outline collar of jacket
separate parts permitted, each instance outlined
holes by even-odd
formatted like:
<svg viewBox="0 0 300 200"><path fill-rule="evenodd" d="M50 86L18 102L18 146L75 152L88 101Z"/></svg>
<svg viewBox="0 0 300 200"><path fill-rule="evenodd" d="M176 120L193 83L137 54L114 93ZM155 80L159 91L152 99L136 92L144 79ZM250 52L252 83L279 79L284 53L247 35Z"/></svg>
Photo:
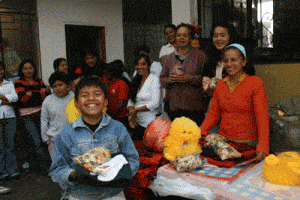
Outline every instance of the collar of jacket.
<svg viewBox="0 0 300 200"><path fill-rule="evenodd" d="M95 132L99 130L101 128L108 125L111 120L111 117L110 116L106 114L102 114L103 118L102 116L102 120L99 125L99 126L95 131ZM81 127L85 127L88 128L84 123L82 118L82 114L78 119L73 122L72 127L74 129Z"/></svg>

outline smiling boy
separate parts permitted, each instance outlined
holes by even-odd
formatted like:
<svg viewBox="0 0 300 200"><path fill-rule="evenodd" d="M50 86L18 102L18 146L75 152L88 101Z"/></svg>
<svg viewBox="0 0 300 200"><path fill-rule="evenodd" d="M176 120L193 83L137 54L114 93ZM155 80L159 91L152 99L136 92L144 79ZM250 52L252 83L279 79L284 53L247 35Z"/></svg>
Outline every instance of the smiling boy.
<svg viewBox="0 0 300 200"><path fill-rule="evenodd" d="M49 79L49 83L53 90L53 94L46 97L46 98L43 102L41 110L41 135L44 142L48 144L48 149L52 160L53 158L55 136L60 132L63 127L69 124L68 119L66 113L66 108L70 100L74 97L74 93L71 91L69 91L69 87L70 79L68 75L62 72L56 72L51 75Z"/></svg>
<svg viewBox="0 0 300 200"><path fill-rule="evenodd" d="M122 192L123 188L112 188L89 185L85 185L78 182L76 180L80 175L75 172L75 163L73 160L76 156L81 155L93 148L104 146L109 149L112 155L122 154L128 162L132 171L132 176L136 175L139 165L139 157L134 145L128 132L124 125L117 121L112 119L107 115L102 113L103 109L107 106L108 102L107 97L108 93L106 84L96 77L88 76L90 77L83 77L76 86L75 93L75 105L81 112L81 117L64 128L57 137L55 143L55 150L54 157L50 171L50 175L53 181L59 183L67 188L66 192L69 194L69 199L72 200L82 199L86 200L103 199L125 199L124 193Z"/></svg>

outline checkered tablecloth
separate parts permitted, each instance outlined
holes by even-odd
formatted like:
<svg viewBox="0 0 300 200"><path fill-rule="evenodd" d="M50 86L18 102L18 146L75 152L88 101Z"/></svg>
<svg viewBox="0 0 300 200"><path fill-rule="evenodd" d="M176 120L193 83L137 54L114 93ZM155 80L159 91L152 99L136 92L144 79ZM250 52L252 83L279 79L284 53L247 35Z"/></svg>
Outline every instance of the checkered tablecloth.
<svg viewBox="0 0 300 200"><path fill-rule="evenodd" d="M243 176L236 180L231 184L217 190L216 195L224 198L244 200L285 200L293 200L300 199L300 186L286 186L276 185L269 182L265 179L263 174L262 169L264 163L262 162L250 171Z"/></svg>

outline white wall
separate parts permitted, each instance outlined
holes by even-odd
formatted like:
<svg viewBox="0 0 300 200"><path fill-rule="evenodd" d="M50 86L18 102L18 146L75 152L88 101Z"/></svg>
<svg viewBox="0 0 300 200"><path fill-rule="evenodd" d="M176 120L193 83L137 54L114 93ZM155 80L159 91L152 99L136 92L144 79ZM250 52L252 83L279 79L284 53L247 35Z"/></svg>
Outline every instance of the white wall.
<svg viewBox="0 0 300 200"><path fill-rule="evenodd" d="M48 85L48 79L53 71L53 61L59 57L66 57L65 24L94 26L105 26L106 48L106 59L108 63L115 59L119 59L124 60L123 43L122 7L122 0L37 0L37 10L39 29L39 34L41 58L42 78Z"/></svg>
<svg viewBox="0 0 300 200"><path fill-rule="evenodd" d="M191 23L191 5L190 0L173 0L171 1L172 5L172 23L177 26L178 25L183 22L184 23Z"/></svg>
<svg viewBox="0 0 300 200"><path fill-rule="evenodd" d="M198 25L198 20L197 1L195 0L173 0L171 1L172 5L172 23L177 26L178 25L181 23L186 23L194 25Z"/></svg>

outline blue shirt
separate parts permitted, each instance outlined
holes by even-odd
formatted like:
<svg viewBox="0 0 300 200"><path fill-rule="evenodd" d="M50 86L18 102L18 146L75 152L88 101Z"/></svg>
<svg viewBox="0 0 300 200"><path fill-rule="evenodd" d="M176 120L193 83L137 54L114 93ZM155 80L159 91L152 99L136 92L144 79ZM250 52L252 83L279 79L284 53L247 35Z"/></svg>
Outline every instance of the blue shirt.
<svg viewBox="0 0 300 200"><path fill-rule="evenodd" d="M53 181L59 183L64 188L66 188L66 193L76 198L88 200L102 199L114 196L121 192L122 188L105 188L89 186L77 183L71 182L68 179L69 175L75 168L76 163L72 160L77 156L81 155L90 150L98 146L104 146L111 151L111 154L122 154L127 160L130 165L133 177L135 175L139 167L139 156L128 132L123 124L115 120L111 119L111 117L103 114L102 120L98 128L93 132L85 125L82 119L82 116L74 122L63 128L61 132L56 136L55 145L54 156L50 170L50 175Z"/></svg>

